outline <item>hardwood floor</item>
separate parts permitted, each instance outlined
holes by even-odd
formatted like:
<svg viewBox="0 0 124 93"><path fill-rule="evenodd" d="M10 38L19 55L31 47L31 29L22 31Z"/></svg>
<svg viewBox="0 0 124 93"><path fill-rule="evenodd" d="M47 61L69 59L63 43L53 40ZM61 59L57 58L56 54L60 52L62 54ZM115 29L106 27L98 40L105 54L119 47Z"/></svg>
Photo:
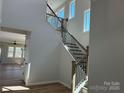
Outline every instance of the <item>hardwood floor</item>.
<svg viewBox="0 0 124 93"><path fill-rule="evenodd" d="M54 83L56 84L50 84L38 86L25 87L25 88L29 88L29 90L18 90L14 91L10 89L8 91L4 91L0 93L72 93L71 90L62 85L58 83ZM15 88L16 88L16 87L15 86Z"/></svg>
<svg viewBox="0 0 124 93"><path fill-rule="evenodd" d="M23 77L22 72L23 72L21 67L18 65L9 65L11 64L7 65L4 64L0 65L0 89L3 89L1 90L0 91L0 93L71 93L71 90L61 84L58 83L50 84L35 86L29 86L31 87L24 86ZM22 89L19 88L22 87ZM23 89L24 87L24 91ZM25 89L26 87L26 91Z"/></svg>
<svg viewBox="0 0 124 93"><path fill-rule="evenodd" d="M23 70L20 65L12 64L0 64L0 86L16 85L24 85L23 78Z"/></svg>

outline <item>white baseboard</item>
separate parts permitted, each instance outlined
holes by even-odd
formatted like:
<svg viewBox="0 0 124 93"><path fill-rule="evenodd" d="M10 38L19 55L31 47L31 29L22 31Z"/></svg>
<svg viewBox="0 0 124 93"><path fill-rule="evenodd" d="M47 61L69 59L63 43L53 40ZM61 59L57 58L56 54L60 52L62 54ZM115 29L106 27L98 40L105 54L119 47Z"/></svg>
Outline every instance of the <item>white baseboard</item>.
<svg viewBox="0 0 124 93"><path fill-rule="evenodd" d="M61 81L59 81L59 83L70 89L71 89L71 86Z"/></svg>
<svg viewBox="0 0 124 93"><path fill-rule="evenodd" d="M57 81L49 81L41 82L31 83L27 83L26 86L30 86L39 85L50 84L55 83L59 83L70 89L71 89L71 86L59 80L55 80Z"/></svg>
<svg viewBox="0 0 124 93"><path fill-rule="evenodd" d="M41 82L31 83L27 83L26 86L29 86L40 85L48 84L57 83L60 81L58 80L54 81L49 81Z"/></svg>

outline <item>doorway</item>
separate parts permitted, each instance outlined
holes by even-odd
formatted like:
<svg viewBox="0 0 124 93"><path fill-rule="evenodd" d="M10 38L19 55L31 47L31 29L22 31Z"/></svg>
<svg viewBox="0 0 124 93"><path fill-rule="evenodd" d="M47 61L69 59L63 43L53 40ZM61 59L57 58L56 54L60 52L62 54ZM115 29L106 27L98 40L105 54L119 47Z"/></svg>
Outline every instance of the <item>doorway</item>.
<svg viewBox="0 0 124 93"><path fill-rule="evenodd" d="M27 35L27 31L26 33L22 33L11 31L13 32L9 31L0 31L0 86L12 86L21 85L25 85L24 78L24 72L25 68L24 67L25 63L25 59L26 43L26 38L28 34Z"/></svg>

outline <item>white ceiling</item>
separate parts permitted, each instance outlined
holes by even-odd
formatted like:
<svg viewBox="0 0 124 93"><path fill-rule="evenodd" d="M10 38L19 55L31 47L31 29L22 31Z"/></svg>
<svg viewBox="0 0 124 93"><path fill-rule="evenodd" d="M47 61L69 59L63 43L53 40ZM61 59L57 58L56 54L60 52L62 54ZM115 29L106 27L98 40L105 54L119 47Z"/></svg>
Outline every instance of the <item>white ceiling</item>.
<svg viewBox="0 0 124 93"><path fill-rule="evenodd" d="M51 6L53 10L55 10L65 2L67 1L65 0L47 0L49 5Z"/></svg>
<svg viewBox="0 0 124 93"><path fill-rule="evenodd" d="M8 32L0 31L0 42L6 42L13 43L11 42L15 41L20 44L25 44L25 35L21 34L13 33Z"/></svg>

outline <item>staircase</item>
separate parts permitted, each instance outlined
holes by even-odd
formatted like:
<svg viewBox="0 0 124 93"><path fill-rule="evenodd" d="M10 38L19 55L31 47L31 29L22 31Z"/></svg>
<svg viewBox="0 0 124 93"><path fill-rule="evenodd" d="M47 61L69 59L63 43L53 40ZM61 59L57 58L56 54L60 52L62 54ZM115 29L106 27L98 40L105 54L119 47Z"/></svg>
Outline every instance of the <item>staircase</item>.
<svg viewBox="0 0 124 93"><path fill-rule="evenodd" d="M64 45L64 46L73 58L74 59L72 63L72 92L75 93L88 93L88 87L87 89L88 79L87 73L88 65L88 47L86 47L86 48L77 41L73 35L69 33L67 29L66 24L68 21L68 19L64 19L57 16L50 6L47 3L47 9L46 18L49 24L57 30L61 32L62 41Z"/></svg>

